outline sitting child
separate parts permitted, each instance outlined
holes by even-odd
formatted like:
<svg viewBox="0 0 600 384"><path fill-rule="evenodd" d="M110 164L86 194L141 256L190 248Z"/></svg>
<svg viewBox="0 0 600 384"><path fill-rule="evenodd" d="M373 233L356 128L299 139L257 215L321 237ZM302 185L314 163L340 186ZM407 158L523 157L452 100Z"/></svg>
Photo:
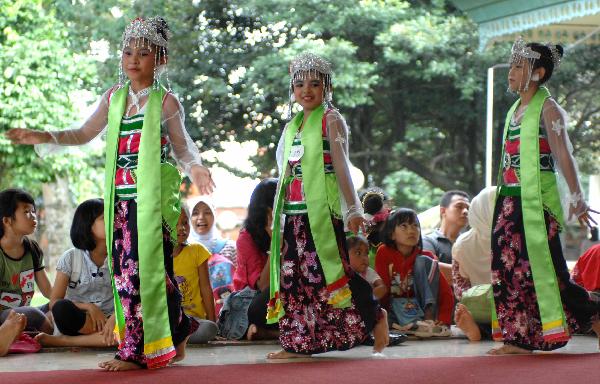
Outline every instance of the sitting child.
<svg viewBox="0 0 600 384"><path fill-rule="evenodd" d="M351 268L365 279L370 284L373 289L373 294L379 301L387 294L387 288L379 275L369 265L369 245L368 240L361 235L357 235L347 238L347 244L349 256L349 260Z"/></svg>
<svg viewBox="0 0 600 384"><path fill-rule="evenodd" d="M376 253L378 248L383 242L383 228L386 220L391 210L389 207L390 201L383 190L377 187L372 187L362 194L361 201L365 213L366 223L366 234L369 245L369 266L373 267L374 265Z"/></svg>
<svg viewBox="0 0 600 384"><path fill-rule="evenodd" d="M7 320L11 309L18 313L26 314L27 322L26 330L40 332L52 333L53 329L51 322L45 315L46 309L42 308L31 307L30 303L34 295L34 282L45 297L50 299L51 285L44 269L43 253L37 243L27 237L35 231L37 224L36 208L32 196L20 189L8 189L0 192L0 218L2 222L0 226L0 324Z"/></svg>
<svg viewBox="0 0 600 384"><path fill-rule="evenodd" d="M373 290L373 294L378 301L386 295L387 288L379 275L369 265L369 243L366 238L359 234L347 238L346 242L348 249L350 267L370 284ZM389 333L389 346L395 346L400 344L408 339L407 335L400 333ZM363 344L368 345L374 345L374 336L370 334Z"/></svg>
<svg viewBox="0 0 600 384"><path fill-rule="evenodd" d="M386 221L383 232L384 244L377 250L375 265L376 272L380 275L386 287L386 293L383 299L383 304L389 308L389 318L392 328L421 337L440 336L451 336L449 327L453 303L452 293L446 281L440 274L437 261L434 256L422 250L422 241L419 221L416 213L412 209L401 208L391 212Z"/></svg>
<svg viewBox="0 0 600 384"><path fill-rule="evenodd" d="M79 205L75 211L70 231L70 236L74 247L66 251L60 258L57 264L57 272L51 295L50 306L56 327L61 335L52 335L41 333L35 339L44 346L79 346L96 347L107 346L103 333L105 327L114 327L114 323L108 321L114 310L114 301L110 275L107 263L107 255L104 216L103 212L104 206L103 200L98 198L85 201ZM115 340L111 339L108 345L115 345Z"/></svg>
<svg viewBox="0 0 600 384"><path fill-rule="evenodd" d="M574 282L587 290L591 297L600 302L600 243L592 246L580 256L571 273L571 277Z"/></svg>
<svg viewBox="0 0 600 384"><path fill-rule="evenodd" d="M177 225L177 244L173 253L174 259L173 263L175 276L179 288L183 296L182 301L182 307L187 315L193 317L195 321L199 323L199 327L190 337L188 342L194 344L206 343L215 338L218 330L215 320L215 308L212 290L208 270L208 259L212 256L203 244L188 244L187 240L190 232L189 217L184 207L181 212Z"/></svg>

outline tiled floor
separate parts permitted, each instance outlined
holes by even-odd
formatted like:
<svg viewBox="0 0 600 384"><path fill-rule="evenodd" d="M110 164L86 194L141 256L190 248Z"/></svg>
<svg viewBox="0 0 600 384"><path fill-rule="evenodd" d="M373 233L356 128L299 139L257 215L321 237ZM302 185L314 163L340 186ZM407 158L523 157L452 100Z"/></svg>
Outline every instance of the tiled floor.
<svg viewBox="0 0 600 384"><path fill-rule="evenodd" d="M496 344L492 342L469 343L466 339L458 338L446 339L410 340L399 346L388 348L384 351L384 357L376 357L372 356L370 347L363 346L344 352L332 352L320 355L308 360L319 361L323 359L335 360L340 359L361 359L384 358L392 359L413 358L444 357L478 356L483 355ZM93 369L97 366L98 362L112 358L114 351L85 349L77 351L69 350L23 355L10 355L0 359L0 372ZM254 344L250 345L240 343L236 345L215 345L193 346L188 348L186 358L180 365L195 365L253 364L266 362L265 356L269 352L278 350L278 346L274 344ZM598 341L595 337L587 336L575 336L567 346L551 353L587 353L598 352Z"/></svg>

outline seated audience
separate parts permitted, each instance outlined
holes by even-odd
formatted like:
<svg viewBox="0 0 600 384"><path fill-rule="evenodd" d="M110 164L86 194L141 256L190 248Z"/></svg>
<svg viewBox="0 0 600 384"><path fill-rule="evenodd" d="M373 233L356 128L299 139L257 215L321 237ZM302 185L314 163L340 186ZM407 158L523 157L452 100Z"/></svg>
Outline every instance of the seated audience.
<svg viewBox="0 0 600 384"><path fill-rule="evenodd" d="M468 222L467 216L469 208L469 195L465 192L457 190L445 192L440 201L440 216L441 220L440 227L429 234L423 237L423 249L430 251L438 257L440 270L445 277L447 281L451 281L452 275L451 269L452 257L452 246L461 232L466 226Z"/></svg>
<svg viewBox="0 0 600 384"><path fill-rule="evenodd" d="M383 235L384 244L377 251L375 269L386 285L386 293L382 301L389 310L389 322L394 329L421 337L440 336L451 336L449 327L453 305L453 296L451 290L444 277L440 275L437 261L434 256L422 250L422 243L420 226L416 212L410 209L401 208L391 212L385 223Z"/></svg>
<svg viewBox="0 0 600 384"><path fill-rule="evenodd" d="M487 296L486 289L491 288L491 230L496 193L496 187L487 187L472 199L468 214L468 221L471 229L459 236L452 249L453 256L452 261L453 286L456 299L461 302L465 293L470 292L466 295L480 291ZM482 299L479 303L473 303L477 308L470 308L462 303L458 304L455 313L455 324L463 331L470 341L477 341L483 339L491 339L491 314L493 310L491 301L481 304ZM483 319L474 319L472 312L483 313ZM468 303L465 297L464 303Z"/></svg>
<svg viewBox="0 0 600 384"><path fill-rule="evenodd" d="M352 269L366 280L371 286L373 290L373 295L380 301L386 294L387 288L381 278L374 269L369 266L369 245L368 240L361 235L357 235L347 238L347 245L349 257L349 262Z"/></svg>
<svg viewBox="0 0 600 384"><path fill-rule="evenodd" d="M0 324L7 320L11 310L25 315L27 319L27 326L25 330L50 333L54 332L52 324L45 314L47 310L47 305L38 308L30 306L34 293L35 283L45 298L50 298L52 286L45 272L43 254L38 244L27 237L35 231L37 224L36 208L32 196L20 189L8 189L0 192L0 218L2 222L0 226Z"/></svg>
<svg viewBox="0 0 600 384"><path fill-rule="evenodd" d="M90 199L80 204L75 211L70 231L71 240L74 247L63 254L56 265L57 272L51 295L50 306L56 327L60 334L50 335L42 332L36 336L36 340L44 346L92 346L97 347L106 346L103 333L105 327L110 327L111 322L106 322L114 312L114 301L110 274L107 262L107 256L103 199ZM108 345L115 345L114 338Z"/></svg>
<svg viewBox="0 0 600 384"><path fill-rule="evenodd" d="M369 266L373 267L375 264L375 256L378 248L383 242L381 237L386 219L390 212L389 203L390 202L384 191L377 187L371 187L361 195L361 202L365 213L366 225L365 224L367 238L369 242Z"/></svg>
<svg viewBox="0 0 600 384"><path fill-rule="evenodd" d="M209 252L211 256L208 262L209 276L215 302L215 311L218 314L225 298L234 291L233 281L233 277L237 263L237 253L235 243L231 240L221 238L217 228L215 219L216 209L208 199L204 197L199 197L188 200L189 213L191 211L190 223L191 229L188 241L191 244L202 244Z"/></svg>
<svg viewBox="0 0 600 384"><path fill-rule="evenodd" d="M218 330L216 323L215 308L213 294L209 279L208 266L208 259L212 256L202 244L188 244L187 240L190 232L189 220L186 209L182 209L177 225L177 245L174 250L174 259L173 263L175 279L182 294L182 306L186 314L194 319L199 325L195 332L190 336L188 342L194 344L206 343L215 338Z"/></svg>
<svg viewBox="0 0 600 384"><path fill-rule="evenodd" d="M359 234L347 238L347 245L349 257L349 263L351 268L368 282L373 290L373 295L379 300L385 296L387 289L383 281L374 269L369 266L369 243L366 238ZM400 333L389 333L389 346L399 345L408 339L407 335ZM363 344L373 346L374 344L374 337L371 333Z"/></svg>
<svg viewBox="0 0 600 384"><path fill-rule="evenodd" d="M600 244L596 244L589 248L584 254L580 256L571 273L571 278L579 285L583 287L600 301Z"/></svg>
<svg viewBox="0 0 600 384"><path fill-rule="evenodd" d="M247 340L262 339L272 339L278 337L278 324L266 324L266 317L267 304L269 299L269 251L271 240L273 205L277 183L277 179L269 178L261 181L253 191L248 208L248 213L236 243L238 252L238 265L234 277L235 290L239 292L245 289L250 289L256 291L247 308L247 316L248 326L246 332Z"/></svg>

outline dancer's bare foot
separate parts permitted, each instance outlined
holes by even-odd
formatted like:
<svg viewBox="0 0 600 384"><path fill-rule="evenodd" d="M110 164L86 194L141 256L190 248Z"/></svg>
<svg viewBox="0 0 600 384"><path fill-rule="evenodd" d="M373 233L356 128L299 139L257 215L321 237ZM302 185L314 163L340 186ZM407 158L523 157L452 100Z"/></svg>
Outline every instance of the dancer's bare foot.
<svg viewBox="0 0 600 384"><path fill-rule="evenodd" d="M258 329L256 325L254 324L250 324L247 331L246 335L246 339L249 341L252 341L257 333L258 333Z"/></svg>
<svg viewBox="0 0 600 384"><path fill-rule="evenodd" d="M190 335L182 342L176 347L176 356L171 359L170 364L172 364L181 361L185 358L186 354L186 349L187 343L191 335Z"/></svg>
<svg viewBox="0 0 600 384"><path fill-rule="evenodd" d="M120 371L137 370L142 368L141 366L135 363L131 362L124 361L116 359L111 359L111 360L99 363L98 366L103 369L107 371Z"/></svg>
<svg viewBox="0 0 600 384"><path fill-rule="evenodd" d="M382 307L381 311L383 312L380 319L375 326L373 330L374 341L373 352L376 353L381 353L385 347L389 344L389 328L387 318L387 313Z"/></svg>
<svg viewBox="0 0 600 384"><path fill-rule="evenodd" d="M500 347L494 348L487 352L487 354L492 355L500 355L521 354L529 354L533 353L529 350L524 349L513 345L507 344L504 345Z"/></svg>
<svg viewBox="0 0 600 384"><path fill-rule="evenodd" d="M272 352L267 354L267 359L275 360L280 359L285 359L304 358L310 358L311 356L312 355L308 355L295 353L288 352L284 350L281 350L277 352Z"/></svg>
<svg viewBox="0 0 600 384"><path fill-rule="evenodd" d="M477 341L481 341L481 333L479 328L474 320L472 315L465 305L459 303L456 308L455 315L455 322L458 328L462 330L463 332L471 342Z"/></svg>
<svg viewBox="0 0 600 384"><path fill-rule="evenodd" d="M21 333L25 328L27 323L27 319L25 315L20 313L15 312L11 310L8 315L4 322L0 326L0 356L3 356L7 354L10 346L13 342Z"/></svg>

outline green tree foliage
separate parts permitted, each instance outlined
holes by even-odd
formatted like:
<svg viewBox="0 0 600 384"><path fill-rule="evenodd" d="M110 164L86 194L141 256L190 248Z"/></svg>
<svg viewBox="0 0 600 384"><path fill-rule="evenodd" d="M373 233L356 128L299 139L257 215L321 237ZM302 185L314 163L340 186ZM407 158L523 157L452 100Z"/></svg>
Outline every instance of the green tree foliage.
<svg viewBox="0 0 600 384"><path fill-rule="evenodd" d="M104 40L108 43L110 56L105 62L98 62L99 80L93 89L99 93L116 81L119 48L123 28L133 17L163 15L170 23L174 34L169 51L170 81L185 107L187 128L202 150L217 148L223 140L256 140L260 146L255 161L260 177L275 173L274 150L285 121L289 82L287 74L289 60L302 51L309 50L327 57L334 63L334 101L351 126L351 159L365 174L369 183L383 185L392 191L397 203L418 208L436 203L438 190L461 188L475 194L483 185L486 71L491 65L507 61L510 43L499 43L483 52L477 51L478 39L475 25L445 1L359 0L207 0L200 1L56 0L45 3L66 28L70 38L62 46L72 50L63 55L65 69L76 66L73 56L79 58L90 51L90 41ZM600 143L597 131L593 129L600 115L597 109L600 49L586 46L566 56L562 67L549 86L573 118L571 135L581 167L588 171L593 170ZM506 93L506 69L496 70L494 137L494 169L497 169L504 115L516 96ZM78 76L63 69L62 75ZM49 31L45 25L39 24L40 31Z"/></svg>
<svg viewBox="0 0 600 384"><path fill-rule="evenodd" d="M87 86L88 82L94 78L95 68L86 57L73 52L70 48L70 34L55 18L52 11L44 9L39 1L29 0L0 0L0 133L15 127L26 127L43 130L62 128L69 126L76 118L71 97L73 92ZM4 136L0 135L0 188L11 186L20 186L36 194L40 193L41 183L53 181L56 176L75 176L84 178L90 174L87 157L81 152L75 152L69 156L54 156L50 161L39 158L30 146L12 146Z"/></svg>

